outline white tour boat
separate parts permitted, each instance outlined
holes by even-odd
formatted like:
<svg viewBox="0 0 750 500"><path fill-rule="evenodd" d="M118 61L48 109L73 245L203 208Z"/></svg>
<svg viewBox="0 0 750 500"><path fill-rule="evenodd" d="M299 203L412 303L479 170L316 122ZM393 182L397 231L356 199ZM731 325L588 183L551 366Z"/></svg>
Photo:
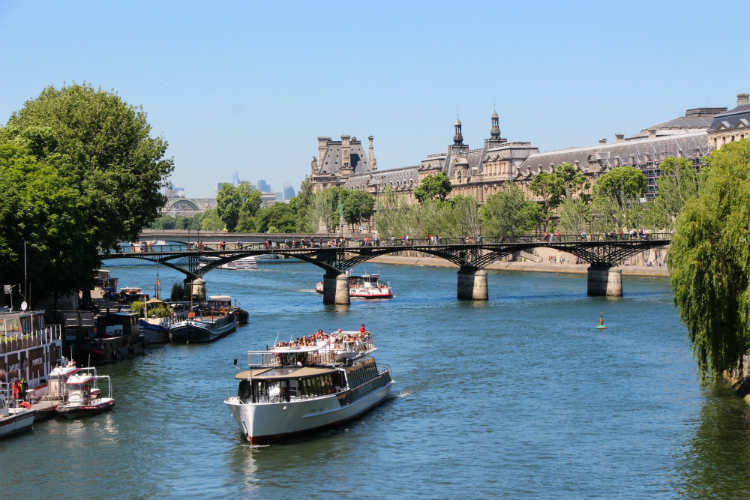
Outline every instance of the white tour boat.
<svg viewBox="0 0 750 500"><path fill-rule="evenodd" d="M237 373L234 378L239 381L238 396L225 398L225 403L235 418L243 435L252 444L266 444L328 429L359 417L386 400L394 383L390 366L378 366L370 354L375 351L372 335L355 332L343 332L339 331L328 336L321 334L313 345L302 345L291 343L264 351L248 351L249 370Z"/></svg>
<svg viewBox="0 0 750 500"><path fill-rule="evenodd" d="M112 394L111 380L109 376L97 376L95 368L81 368L79 372L68 377L66 384L68 393L66 402L56 408L56 412L60 415L70 419L85 416L89 416L111 410L115 404ZM108 387L108 397L101 397L98 380L106 379Z"/></svg>
<svg viewBox="0 0 750 500"><path fill-rule="evenodd" d="M31 429L34 421L35 411L24 407L16 406L16 401L12 400L9 395L9 384L0 384L0 438L7 437Z"/></svg>
<svg viewBox="0 0 750 500"><path fill-rule="evenodd" d="M248 256L223 264L216 269L233 270L252 270L257 269L257 263L255 257L251 256ZM202 258L202 262L199 263L199 267L205 267L211 261L216 261L220 260L220 257L208 256Z"/></svg>

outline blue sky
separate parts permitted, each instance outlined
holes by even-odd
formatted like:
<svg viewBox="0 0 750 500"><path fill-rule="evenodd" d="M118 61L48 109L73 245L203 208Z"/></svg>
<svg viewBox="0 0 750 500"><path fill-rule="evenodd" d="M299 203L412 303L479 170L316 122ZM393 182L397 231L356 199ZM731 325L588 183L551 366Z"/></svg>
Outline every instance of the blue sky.
<svg viewBox="0 0 750 500"><path fill-rule="evenodd" d="M0 121L50 85L84 81L116 91L129 103L143 106L155 134L165 137L176 165L173 181L191 196L212 196L217 182L230 181L234 171L254 183L263 177L278 191L284 181L298 188L317 152L317 136L374 136L379 170L418 164L427 154L442 152L451 141L458 107L466 144L479 148L488 134L495 100L503 138L532 142L543 151L594 144L605 136L612 142L616 132L632 134L650 125L682 115L686 109L704 106L735 107L737 93L750 91L750 1L546 2L216 2L166 1L27 2L0 0Z"/></svg>

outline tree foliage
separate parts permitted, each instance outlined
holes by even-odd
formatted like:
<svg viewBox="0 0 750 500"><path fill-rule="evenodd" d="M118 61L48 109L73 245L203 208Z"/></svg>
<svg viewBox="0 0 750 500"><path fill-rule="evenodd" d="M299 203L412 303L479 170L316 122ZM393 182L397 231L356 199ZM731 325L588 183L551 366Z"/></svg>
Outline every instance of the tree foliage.
<svg viewBox="0 0 750 500"><path fill-rule="evenodd" d="M346 222L350 224L357 224L370 219L374 211L375 199L372 195L365 191L358 191L351 191L343 204L343 212Z"/></svg>
<svg viewBox="0 0 750 500"><path fill-rule="evenodd" d="M699 189L706 176L701 176L691 160L669 156L659 165L660 171L660 176L657 181L659 187L654 207L656 216L654 221L655 225L662 229L670 229L686 202L698 196Z"/></svg>
<svg viewBox="0 0 750 500"><path fill-rule="evenodd" d="M595 194L601 196L608 197L616 201L622 211L624 211L629 200L639 199L645 194L646 182L646 178L639 168L628 166L624 166L614 168L598 179L595 185Z"/></svg>
<svg viewBox="0 0 750 500"><path fill-rule="evenodd" d="M733 368L750 349L750 139L725 145L708 157L709 171L701 173L707 177L697 196L686 202L675 223L675 230L668 256L668 263L675 304L688 331L688 336L703 384L717 380L724 370Z"/></svg>
<svg viewBox="0 0 750 500"><path fill-rule="evenodd" d="M76 187L87 227L93 229L93 239L105 248L112 248L122 239L134 241L141 229L158 217L158 211L167 201L159 191L174 168L173 160L164 158L168 143L160 137L151 137L151 128L141 107L136 108L123 101L116 93L74 83L57 89L52 86L45 88L37 98L26 102L21 110L12 114L2 132L9 140L26 146L39 161L53 166Z"/></svg>
<svg viewBox="0 0 750 500"><path fill-rule="evenodd" d="M556 175L541 171L531 181L529 188L533 193L542 198L543 202L542 212L543 214L544 230L546 231L548 228L549 221L554 209L558 206L561 200L560 198L561 186L560 180Z"/></svg>
<svg viewBox="0 0 750 500"><path fill-rule="evenodd" d="M31 301L27 292L26 299L32 307L47 294L56 297L74 293L91 285L92 270L99 266L97 247L93 241L95 230L87 225L86 207L76 186L55 168L41 163L25 148L0 139L0 261L0 279L3 284L22 284L24 280L24 240L26 244L26 266L31 287Z"/></svg>
<svg viewBox="0 0 750 500"><path fill-rule="evenodd" d="M483 224L483 230L486 235L494 237L513 237L527 234L535 228L543 219L542 210L536 202L526 199L520 187L508 180L499 192L489 196L481 210L481 216Z"/></svg>
<svg viewBox="0 0 750 500"><path fill-rule="evenodd" d="M448 177L445 173L441 172L440 173L426 176L414 191L414 195L420 203L424 203L425 200L431 200L438 199L444 201L450 193L452 189L452 185Z"/></svg>
<svg viewBox="0 0 750 500"><path fill-rule="evenodd" d="M317 232L318 228L318 222L311 226L309 213L312 207L313 199L313 184L307 175L301 184L298 194L290 200L289 205L295 213L297 221L297 231L304 233Z"/></svg>
<svg viewBox="0 0 750 500"><path fill-rule="evenodd" d="M254 232L263 233L267 232L272 233L290 233L295 232L297 225L297 219L291 207L285 203L277 202L267 207L263 207L256 213Z"/></svg>
<svg viewBox="0 0 750 500"><path fill-rule="evenodd" d="M252 187L249 182L243 181L237 186L227 183L222 184L217 195L217 212L229 232L239 231L244 232L253 231L255 224L253 218L263 202L260 191Z"/></svg>

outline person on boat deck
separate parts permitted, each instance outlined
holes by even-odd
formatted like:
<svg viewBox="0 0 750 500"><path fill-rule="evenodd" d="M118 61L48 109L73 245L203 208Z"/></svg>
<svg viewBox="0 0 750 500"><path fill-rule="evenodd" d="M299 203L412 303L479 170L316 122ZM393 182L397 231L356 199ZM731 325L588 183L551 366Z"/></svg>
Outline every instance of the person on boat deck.
<svg viewBox="0 0 750 500"><path fill-rule="evenodd" d="M360 330L358 331L362 334L366 333L365 325L363 324L362 323Z"/></svg>

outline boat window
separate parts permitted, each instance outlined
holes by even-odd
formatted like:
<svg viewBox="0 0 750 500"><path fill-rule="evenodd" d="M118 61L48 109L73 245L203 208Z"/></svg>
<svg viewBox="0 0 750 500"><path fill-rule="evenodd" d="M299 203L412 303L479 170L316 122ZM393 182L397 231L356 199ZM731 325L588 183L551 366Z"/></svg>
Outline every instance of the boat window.
<svg viewBox="0 0 750 500"><path fill-rule="evenodd" d="M252 397L251 385L249 381L244 380L239 382L238 395L240 401L244 403L251 399Z"/></svg>

